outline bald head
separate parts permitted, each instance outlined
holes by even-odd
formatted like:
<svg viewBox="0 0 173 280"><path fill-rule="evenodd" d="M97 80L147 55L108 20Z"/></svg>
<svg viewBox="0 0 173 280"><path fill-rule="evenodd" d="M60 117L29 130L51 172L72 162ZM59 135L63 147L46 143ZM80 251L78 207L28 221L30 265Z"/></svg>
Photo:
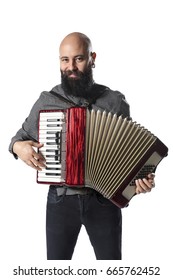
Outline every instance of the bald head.
<svg viewBox="0 0 173 280"><path fill-rule="evenodd" d="M78 32L74 32L69 34L62 40L59 50L61 54L62 47L63 49L66 46L72 46L77 47L82 46L83 48L88 54L92 52L92 45L90 40L85 34Z"/></svg>

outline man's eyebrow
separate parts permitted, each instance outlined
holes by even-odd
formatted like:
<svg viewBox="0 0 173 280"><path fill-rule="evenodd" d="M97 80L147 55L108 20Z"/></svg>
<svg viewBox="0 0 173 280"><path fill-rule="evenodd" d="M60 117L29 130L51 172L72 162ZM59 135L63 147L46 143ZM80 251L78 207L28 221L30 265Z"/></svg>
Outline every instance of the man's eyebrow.
<svg viewBox="0 0 173 280"><path fill-rule="evenodd" d="M74 57L74 58L81 57L85 58L84 57L86 56L83 54L79 54L75 56ZM65 58L70 58L67 56L60 56L60 59Z"/></svg>
<svg viewBox="0 0 173 280"><path fill-rule="evenodd" d="M61 56L59 57L60 59L65 58L69 58L66 56Z"/></svg>
<svg viewBox="0 0 173 280"><path fill-rule="evenodd" d="M85 55L83 54L79 54L75 56L75 58L80 56L81 57L85 57Z"/></svg>

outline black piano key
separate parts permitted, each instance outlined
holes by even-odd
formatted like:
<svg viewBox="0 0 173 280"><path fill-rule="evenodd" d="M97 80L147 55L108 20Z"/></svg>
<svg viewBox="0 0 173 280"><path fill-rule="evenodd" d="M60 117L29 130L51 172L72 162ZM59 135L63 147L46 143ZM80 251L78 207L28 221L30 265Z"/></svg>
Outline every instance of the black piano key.
<svg viewBox="0 0 173 280"><path fill-rule="evenodd" d="M46 137L46 139L51 140L57 139L57 137L55 136L53 137Z"/></svg>
<svg viewBox="0 0 173 280"><path fill-rule="evenodd" d="M48 150L45 151L49 152L54 152L54 154L52 155L46 155L46 157L60 156L61 154L60 150L55 150L52 149Z"/></svg>
<svg viewBox="0 0 173 280"><path fill-rule="evenodd" d="M49 170L61 170L61 168L58 168L54 167L56 168L47 167L44 169Z"/></svg>
<svg viewBox="0 0 173 280"><path fill-rule="evenodd" d="M59 122L63 120L60 119L47 119L47 122L58 122L59 120Z"/></svg>
<svg viewBox="0 0 173 280"><path fill-rule="evenodd" d="M57 149L46 149L46 152L55 152L55 153L59 152L58 155L59 153L60 155L60 151L58 150L58 146Z"/></svg>
<svg viewBox="0 0 173 280"><path fill-rule="evenodd" d="M47 127L61 127L61 125L59 124L47 124Z"/></svg>
<svg viewBox="0 0 173 280"><path fill-rule="evenodd" d="M57 162L46 162L46 165L59 165L61 163Z"/></svg>
<svg viewBox="0 0 173 280"><path fill-rule="evenodd" d="M45 173L45 175L50 176L60 176L60 174L58 173Z"/></svg>
<svg viewBox="0 0 173 280"><path fill-rule="evenodd" d="M47 139L57 139L55 140L60 139L61 139L61 133L57 132L59 133L54 133L54 136L51 136L45 138Z"/></svg>
<svg viewBox="0 0 173 280"><path fill-rule="evenodd" d="M55 134L56 136L57 131L47 131L46 134Z"/></svg>
<svg viewBox="0 0 173 280"><path fill-rule="evenodd" d="M58 153L57 155L55 154L53 155L46 155L46 158L54 158L56 160L60 158L60 155Z"/></svg>
<svg viewBox="0 0 173 280"><path fill-rule="evenodd" d="M54 155L46 155L46 158L54 158L56 156Z"/></svg>
<svg viewBox="0 0 173 280"><path fill-rule="evenodd" d="M61 144L61 143L60 139L57 139L56 142L46 142L46 145L54 145Z"/></svg>

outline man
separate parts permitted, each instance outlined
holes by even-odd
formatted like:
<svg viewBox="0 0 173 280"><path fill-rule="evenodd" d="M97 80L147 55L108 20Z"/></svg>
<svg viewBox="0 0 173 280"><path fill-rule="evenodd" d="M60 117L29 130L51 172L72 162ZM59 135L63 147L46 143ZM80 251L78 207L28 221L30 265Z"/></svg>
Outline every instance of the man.
<svg viewBox="0 0 173 280"><path fill-rule="evenodd" d="M92 46L89 38L85 35L76 31L66 36L62 41L59 48L60 58L61 84L55 87L49 92L42 92L40 96L34 105L28 117L23 124L22 127L12 139L9 149L17 159L18 157L31 167L37 170L41 170L45 165L45 160L41 154L35 151L35 148L39 148L44 145L38 142L38 130L37 132L39 111L45 109L66 109L75 106L85 106L89 108L104 110L129 117L129 106L125 99L124 95L117 91L112 91L107 87L96 84L93 80L93 75L92 70L95 66L96 53L92 51ZM46 225L47 243L47 259L52 260L67 260L72 258L73 253L80 229L82 224L85 226L95 253L97 259L102 260L117 260L121 259L121 243L122 223L121 210L115 205L94 190L90 189L86 187L82 188L75 187L71 188L66 188L56 185L51 185L49 189L47 205ZM136 194L149 192L154 185L154 174L149 174L147 178L136 180Z"/></svg>

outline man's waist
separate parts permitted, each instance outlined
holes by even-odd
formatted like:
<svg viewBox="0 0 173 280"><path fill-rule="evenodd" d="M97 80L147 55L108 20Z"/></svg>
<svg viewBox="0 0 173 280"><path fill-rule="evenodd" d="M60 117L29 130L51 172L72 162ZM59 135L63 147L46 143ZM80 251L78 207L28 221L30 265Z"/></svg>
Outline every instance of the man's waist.
<svg viewBox="0 0 173 280"><path fill-rule="evenodd" d="M52 185L49 187L57 189L56 190L57 192L58 197L59 196L66 195L85 195L94 193L95 191L94 189L87 187L72 187L62 186Z"/></svg>

